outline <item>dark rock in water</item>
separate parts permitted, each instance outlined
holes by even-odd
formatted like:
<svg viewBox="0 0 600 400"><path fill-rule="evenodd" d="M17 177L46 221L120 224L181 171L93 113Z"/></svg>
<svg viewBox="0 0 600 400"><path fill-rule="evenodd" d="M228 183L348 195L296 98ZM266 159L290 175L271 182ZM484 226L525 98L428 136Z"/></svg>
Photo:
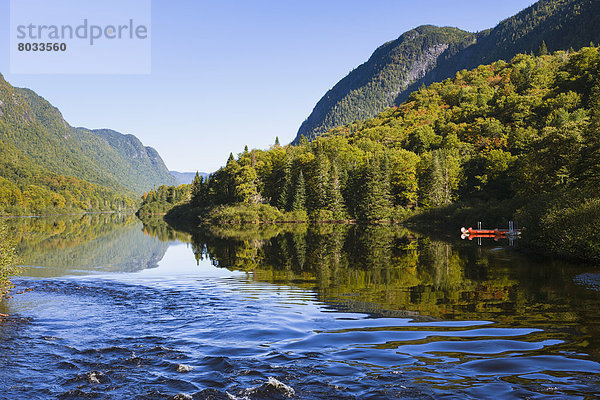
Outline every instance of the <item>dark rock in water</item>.
<svg viewBox="0 0 600 400"><path fill-rule="evenodd" d="M188 365L182 364L178 364L177 368L177 372L181 373L185 373L190 372L193 370L193 367Z"/></svg>
<svg viewBox="0 0 600 400"><path fill-rule="evenodd" d="M192 400L193 398L192 396L187 394L181 393L178 394L172 397L173 400Z"/></svg>
<svg viewBox="0 0 600 400"><path fill-rule="evenodd" d="M264 399L279 399L292 398L295 394L295 390L291 387L270 376L267 382L257 387L246 389L240 394L241 398L248 398L248 397ZM227 393L230 399L234 400L240 398Z"/></svg>
<svg viewBox="0 0 600 400"><path fill-rule="evenodd" d="M100 384L103 377L104 376L102 372L97 371L94 371L87 373L86 376L89 383L98 384Z"/></svg>
<svg viewBox="0 0 600 400"><path fill-rule="evenodd" d="M574 278L574 282L580 285L586 286L589 289L597 291L600 291L600 273L596 274L592 273L584 273L579 275Z"/></svg>

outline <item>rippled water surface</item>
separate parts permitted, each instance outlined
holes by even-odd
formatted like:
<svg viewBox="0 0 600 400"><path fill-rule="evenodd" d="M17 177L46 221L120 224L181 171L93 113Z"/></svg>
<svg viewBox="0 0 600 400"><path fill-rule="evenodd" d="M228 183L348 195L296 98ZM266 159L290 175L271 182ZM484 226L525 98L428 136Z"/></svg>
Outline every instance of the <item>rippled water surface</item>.
<svg viewBox="0 0 600 400"><path fill-rule="evenodd" d="M544 398L590 398L600 393L599 268L525 256L495 243L480 247L472 243L450 243L396 228L324 227L275 228L225 232L217 230L181 233L158 223L143 225L129 216L98 216L51 220L9 220L25 269L9 299L0 304L0 311L11 316L0 324L0 399L90 398L111 399L244 399Z"/></svg>

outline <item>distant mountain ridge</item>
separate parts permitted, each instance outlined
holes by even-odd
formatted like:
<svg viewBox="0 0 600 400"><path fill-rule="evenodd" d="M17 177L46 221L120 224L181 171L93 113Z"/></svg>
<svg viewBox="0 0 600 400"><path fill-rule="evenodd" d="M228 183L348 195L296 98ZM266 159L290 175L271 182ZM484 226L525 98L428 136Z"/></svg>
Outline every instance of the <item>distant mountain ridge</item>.
<svg viewBox="0 0 600 400"><path fill-rule="evenodd" d="M196 176L196 172L186 172L170 171L171 175L173 175L179 184L191 184ZM205 178L209 176L209 173L199 172L198 173L200 176Z"/></svg>
<svg viewBox="0 0 600 400"><path fill-rule="evenodd" d="M300 127L293 143L297 143L302 135L311 140L335 127L372 117L385 109L401 103L407 99L410 94L421 86L453 77L456 72L465 69L470 69L502 59L508 60L517 54L535 52L544 42L549 51L575 49L600 41L600 0L541 0L517 14L499 23L495 28L477 33L469 33L456 28L440 28L428 25L419 27L405 33L395 40L380 46L366 62L355 69L340 81L321 98L309 116Z"/></svg>

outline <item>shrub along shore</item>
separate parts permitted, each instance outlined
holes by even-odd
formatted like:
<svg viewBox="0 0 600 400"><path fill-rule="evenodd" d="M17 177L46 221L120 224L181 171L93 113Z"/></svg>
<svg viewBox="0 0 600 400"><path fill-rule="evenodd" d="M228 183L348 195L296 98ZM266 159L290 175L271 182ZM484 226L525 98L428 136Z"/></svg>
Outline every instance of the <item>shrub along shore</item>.
<svg viewBox="0 0 600 400"><path fill-rule="evenodd" d="M15 244L11 241L7 232L7 227L0 221L0 298L4 296L12 286L10 279L13 276L18 274L19 270L17 266L17 259L15 251ZM0 314L0 319L3 317Z"/></svg>

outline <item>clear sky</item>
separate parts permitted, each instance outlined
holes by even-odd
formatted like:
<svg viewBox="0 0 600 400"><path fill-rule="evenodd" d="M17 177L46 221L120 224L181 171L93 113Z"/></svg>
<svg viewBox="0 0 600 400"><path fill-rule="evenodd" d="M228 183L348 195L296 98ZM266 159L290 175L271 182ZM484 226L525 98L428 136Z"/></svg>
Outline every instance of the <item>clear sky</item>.
<svg viewBox="0 0 600 400"><path fill-rule="evenodd" d="M282 143L289 143L295 136L298 128L324 93L349 72L367 59L378 46L419 25L455 26L470 31L487 29L532 4L532 0L489 1L485 0L373 0L365 1L343 0L266 0L244 1L222 0L152 0L152 74L146 75L9 75L9 0L0 0L0 52L0 71L12 85L32 89L58 107L71 125L92 128L108 128L135 135L145 144L157 149L171 170L212 172L222 165L230 152L238 153L247 145L251 148L267 148L278 135Z"/></svg>

